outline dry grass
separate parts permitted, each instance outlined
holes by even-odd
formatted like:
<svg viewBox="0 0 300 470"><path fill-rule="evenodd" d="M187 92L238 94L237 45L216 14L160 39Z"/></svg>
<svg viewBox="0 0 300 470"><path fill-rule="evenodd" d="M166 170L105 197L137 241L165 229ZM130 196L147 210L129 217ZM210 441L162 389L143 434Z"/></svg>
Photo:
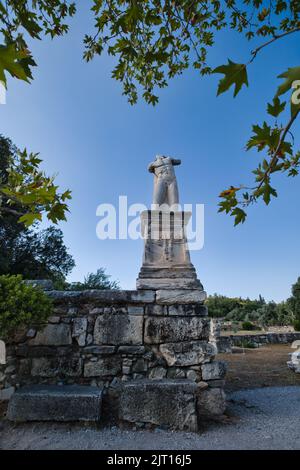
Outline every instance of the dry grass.
<svg viewBox="0 0 300 470"><path fill-rule="evenodd" d="M294 351L289 345L269 345L255 349L244 349L245 353L231 354L222 354L218 355L218 359L226 361L228 365L228 370L226 376L226 387L227 391L241 390L241 389L272 386L281 386L300 385L300 376L287 368L287 362L289 358L288 354Z"/></svg>

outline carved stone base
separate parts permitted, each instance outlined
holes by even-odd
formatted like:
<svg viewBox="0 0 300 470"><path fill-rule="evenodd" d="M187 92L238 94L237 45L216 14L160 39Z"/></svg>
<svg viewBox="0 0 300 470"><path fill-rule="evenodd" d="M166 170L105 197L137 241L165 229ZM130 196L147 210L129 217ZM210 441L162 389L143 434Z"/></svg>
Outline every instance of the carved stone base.
<svg viewBox="0 0 300 470"><path fill-rule="evenodd" d="M190 260L190 256L186 236L185 229L191 216L190 212L165 212L157 210L145 211L141 214L142 235L145 241L143 264L137 280L137 289L194 289L203 290L203 286L197 278L196 271Z"/></svg>

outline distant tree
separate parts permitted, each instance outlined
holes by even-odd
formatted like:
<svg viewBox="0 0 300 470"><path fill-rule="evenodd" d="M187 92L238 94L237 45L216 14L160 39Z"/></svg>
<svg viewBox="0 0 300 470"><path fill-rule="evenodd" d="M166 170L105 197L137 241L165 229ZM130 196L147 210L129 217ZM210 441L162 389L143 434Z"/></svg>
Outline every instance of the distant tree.
<svg viewBox="0 0 300 470"><path fill-rule="evenodd" d="M213 317L224 317L226 321L239 322L255 322L256 325L292 325L294 320L294 315L289 301L276 304L274 301L268 302L261 296L257 299L252 300L248 298L247 299L237 298L231 298L215 294L213 296L209 296L206 302L208 309L209 315Z"/></svg>
<svg viewBox="0 0 300 470"><path fill-rule="evenodd" d="M295 322L297 325L297 329L299 328L300 331L300 276L292 287L292 295L288 300L288 304L291 309L293 313L295 318Z"/></svg>
<svg viewBox="0 0 300 470"><path fill-rule="evenodd" d="M120 290L119 281L111 281L110 278L111 276L106 274L104 268L99 268L96 273L88 273L83 282L76 282L71 284L66 287L70 290L88 290L92 289L109 290Z"/></svg>
<svg viewBox="0 0 300 470"><path fill-rule="evenodd" d="M26 279L50 279L58 283L63 282L65 278L71 271L76 264L64 244L62 231L52 226L42 231L38 232L27 229L23 225L18 223L15 219L10 218L10 224L5 218L5 224L0 218L0 275L7 274L13 275L20 274Z"/></svg>
<svg viewBox="0 0 300 470"><path fill-rule="evenodd" d="M37 154L32 153L28 154L26 149L21 151L14 145L11 140L0 135L0 220L12 216L17 216L18 221L28 226L42 220L42 214L45 213L50 221L54 223L66 219L65 215L68 210L66 201L71 198L71 192L68 190L62 193L58 193L58 188L55 184L54 177L49 177L39 168L42 161Z"/></svg>

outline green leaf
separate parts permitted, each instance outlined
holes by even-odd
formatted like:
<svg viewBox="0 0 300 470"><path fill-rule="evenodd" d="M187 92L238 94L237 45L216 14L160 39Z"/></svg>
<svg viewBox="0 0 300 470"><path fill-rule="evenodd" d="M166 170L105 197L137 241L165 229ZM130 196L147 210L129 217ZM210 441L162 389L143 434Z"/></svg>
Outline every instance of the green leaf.
<svg viewBox="0 0 300 470"><path fill-rule="evenodd" d="M277 191L273 188L267 183L263 186L263 199L266 205L268 205L269 204L271 199L271 195L275 197L277 197Z"/></svg>
<svg viewBox="0 0 300 470"><path fill-rule="evenodd" d="M273 104L268 103L267 110L268 114L272 115L274 117L278 117L280 113L284 111L286 104L286 102L280 102L280 100L277 95L273 99Z"/></svg>
<svg viewBox="0 0 300 470"><path fill-rule="evenodd" d="M241 223L244 223L246 219L247 215L244 210L241 209L237 207L231 212L231 216L233 216L235 217L235 221L234 225L236 226Z"/></svg>
<svg viewBox="0 0 300 470"><path fill-rule="evenodd" d="M296 67L290 68L287 68L289 69L277 77L280 78L285 78L285 81L278 87L277 91L276 96L279 96L285 93L289 90L291 90L293 82L297 80L300 80L300 66Z"/></svg>
<svg viewBox="0 0 300 470"><path fill-rule="evenodd" d="M20 217L19 221L20 223L24 223L25 226L28 227L34 223L34 222L39 220L40 222L42 219L42 215L39 213L28 213Z"/></svg>
<svg viewBox="0 0 300 470"><path fill-rule="evenodd" d="M12 76L17 78L28 82L30 78L26 72L20 61L28 56L28 52L24 51L17 51L14 44L11 44L7 46L1 45L0 48L0 81L4 82L5 86L7 82L6 79L5 72L9 72Z"/></svg>
<svg viewBox="0 0 300 470"><path fill-rule="evenodd" d="M244 85L248 86L248 80L247 73L246 64L241 64L235 63L228 59L228 64L220 66L214 69L212 73L219 73L224 74L224 78L221 79L218 86L217 96L226 91L233 85L234 87L234 98L238 93Z"/></svg>

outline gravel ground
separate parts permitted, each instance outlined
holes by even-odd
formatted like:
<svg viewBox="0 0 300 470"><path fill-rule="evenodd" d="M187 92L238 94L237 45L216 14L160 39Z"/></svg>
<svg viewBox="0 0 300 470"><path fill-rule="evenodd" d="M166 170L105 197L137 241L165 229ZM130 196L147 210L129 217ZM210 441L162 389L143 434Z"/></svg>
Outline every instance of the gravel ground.
<svg viewBox="0 0 300 470"><path fill-rule="evenodd" d="M114 428L97 429L92 427L84 427L77 425L53 424L35 424L12 425L5 421L0 422L0 449L81 449L116 450L140 450L145 449L152 450L241 449L300 449L300 386L290 386L288 387L272 387L238 391L228 395L228 419L222 422L210 424L198 434L157 430L153 432L147 431L127 431Z"/></svg>

